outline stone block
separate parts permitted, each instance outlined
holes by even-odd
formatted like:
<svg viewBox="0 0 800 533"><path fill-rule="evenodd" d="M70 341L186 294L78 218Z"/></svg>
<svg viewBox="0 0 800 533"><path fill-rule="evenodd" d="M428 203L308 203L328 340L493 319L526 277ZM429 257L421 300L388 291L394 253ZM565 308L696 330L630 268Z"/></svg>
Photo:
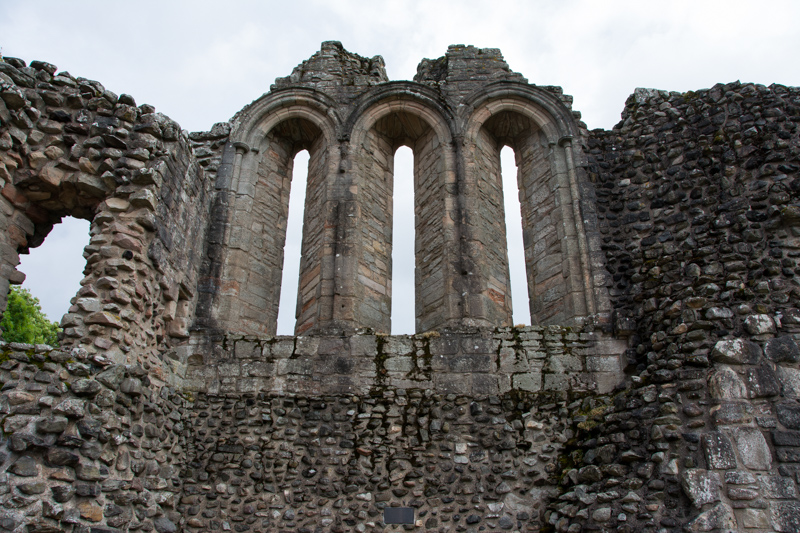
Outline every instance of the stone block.
<svg viewBox="0 0 800 533"><path fill-rule="evenodd" d="M800 362L800 350L793 336L787 335L771 339L766 342L764 351L767 358L778 363L782 362L795 363Z"/></svg>
<svg viewBox="0 0 800 533"><path fill-rule="evenodd" d="M737 427L731 428L730 432L732 439L736 445L742 464L751 470L770 470L772 463L771 454L765 438L760 429L751 427Z"/></svg>
<svg viewBox="0 0 800 533"><path fill-rule="evenodd" d="M741 401L728 401L721 404L716 408L712 410L712 420L717 425L745 424L753 421L753 407L749 402Z"/></svg>
<svg viewBox="0 0 800 533"><path fill-rule="evenodd" d="M775 324L773 320L769 315L763 314L757 314L755 315L750 315L744 319L744 324L745 330L752 335L758 335L771 334L776 332Z"/></svg>
<svg viewBox="0 0 800 533"><path fill-rule="evenodd" d="M743 339L729 339L718 341L715 345L711 353L712 360L719 363L736 364L756 364L761 356L761 349L756 343Z"/></svg>
<svg viewBox="0 0 800 533"><path fill-rule="evenodd" d="M715 399L725 400L746 399L748 396L747 389L744 382L736 372L729 367L720 366L710 376L708 382L710 396Z"/></svg>
<svg viewBox="0 0 800 533"><path fill-rule="evenodd" d="M712 432L703 435L702 442L707 465L709 469L718 469L727 470L736 468L737 464L733 446L727 436L720 432Z"/></svg>
<svg viewBox="0 0 800 533"><path fill-rule="evenodd" d="M793 446L800 447L800 431L787 431L773 430L772 433L773 444L780 446Z"/></svg>
<svg viewBox="0 0 800 533"><path fill-rule="evenodd" d="M780 386L774 370L766 365L760 365L756 367L747 368L745 372L745 380L748 386L750 398L759 398L773 396L777 396L780 392Z"/></svg>
<svg viewBox="0 0 800 533"><path fill-rule="evenodd" d="M357 335L350 338L350 348L352 356L368 356L373 357L377 355L377 338L373 335Z"/></svg>
<svg viewBox="0 0 800 533"><path fill-rule="evenodd" d="M546 373L544 376L544 390L557 390L561 391L569 389L569 382L568 377L562 374L558 374Z"/></svg>
<svg viewBox="0 0 800 533"><path fill-rule="evenodd" d="M290 357L294 354L295 346L295 340L292 338L278 338L269 345L269 353L272 357L279 358L286 358Z"/></svg>
<svg viewBox="0 0 800 533"><path fill-rule="evenodd" d="M472 394L475 396L482 396L495 395L499 393L499 384L496 376L489 374L476 374L472 376Z"/></svg>
<svg viewBox="0 0 800 533"><path fill-rule="evenodd" d="M493 370L494 365L492 359L489 355L475 354L458 355L448 356L448 369L453 372L489 372Z"/></svg>
<svg viewBox="0 0 800 533"><path fill-rule="evenodd" d="M590 372L604 372L617 373L621 372L619 356L609 355L611 356L590 356L586 358L586 369Z"/></svg>
<svg viewBox="0 0 800 533"><path fill-rule="evenodd" d="M798 499L798 494L795 482L792 478L781 476L773 476L768 475L759 477L762 495L766 498L775 499Z"/></svg>
<svg viewBox="0 0 800 533"><path fill-rule="evenodd" d="M583 368L583 364L580 358L572 355L556 355L548 358L546 363L545 370L550 372L557 373L580 372Z"/></svg>
<svg viewBox="0 0 800 533"><path fill-rule="evenodd" d="M389 372L407 373L412 371L414 368L413 359L409 356L395 356L389 357L384 361L384 368Z"/></svg>
<svg viewBox="0 0 800 533"><path fill-rule="evenodd" d="M318 353L320 338L305 336L299 336L295 338L295 346L294 355L301 356L316 356Z"/></svg>
<svg viewBox="0 0 800 533"><path fill-rule="evenodd" d="M719 489L721 485L719 477L717 473L699 469L690 469L683 472L681 479L681 485L684 491L690 499L695 507L701 508L706 504L720 501Z"/></svg>
<svg viewBox="0 0 800 533"><path fill-rule="evenodd" d="M776 374L781 387L781 392L784 397L791 398L800 399L800 369L785 366L781 365L777 365Z"/></svg>
<svg viewBox="0 0 800 533"><path fill-rule="evenodd" d="M742 512L742 523L745 529L765 529L769 528L769 519L766 512L764 510L756 509L744 509Z"/></svg>
<svg viewBox="0 0 800 533"><path fill-rule="evenodd" d="M385 337L386 341L384 342L383 349L385 355L407 355L413 353L414 347L412 339L407 337L389 336L391 337Z"/></svg>
<svg viewBox="0 0 800 533"><path fill-rule="evenodd" d="M776 405L776 413L779 422L784 425L787 429L800 430L800 405L796 402L783 402Z"/></svg>
<svg viewBox="0 0 800 533"><path fill-rule="evenodd" d="M724 503L718 503L713 507L697 516L686 525L689 531L705 532L715 530L737 530L737 524L736 518L730 506Z"/></svg>
<svg viewBox="0 0 800 533"><path fill-rule="evenodd" d="M770 516L772 528L776 531L782 533L795 533L800 531L800 502L777 501L772 503Z"/></svg>
<svg viewBox="0 0 800 533"><path fill-rule="evenodd" d="M261 357L262 350L259 343L247 340L237 340L234 345L234 355L238 358L257 359Z"/></svg>
<svg viewBox="0 0 800 533"><path fill-rule="evenodd" d="M542 386L542 377L540 373L521 373L512 375L512 385L513 389L531 392L537 392L541 390Z"/></svg>

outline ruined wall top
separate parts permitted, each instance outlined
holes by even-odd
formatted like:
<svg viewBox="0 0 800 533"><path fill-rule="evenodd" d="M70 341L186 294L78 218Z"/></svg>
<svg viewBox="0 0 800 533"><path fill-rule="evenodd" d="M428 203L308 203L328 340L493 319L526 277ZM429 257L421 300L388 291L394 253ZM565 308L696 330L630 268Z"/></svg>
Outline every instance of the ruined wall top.
<svg viewBox="0 0 800 533"><path fill-rule="evenodd" d="M321 44L321 49L295 68L289 76L276 79L275 84L271 86L271 91L292 87L309 87L326 92L339 91L344 87L362 89L367 86L389 81L385 68L385 64L382 56L378 55L371 58L366 58L347 51L339 41L326 41Z"/></svg>

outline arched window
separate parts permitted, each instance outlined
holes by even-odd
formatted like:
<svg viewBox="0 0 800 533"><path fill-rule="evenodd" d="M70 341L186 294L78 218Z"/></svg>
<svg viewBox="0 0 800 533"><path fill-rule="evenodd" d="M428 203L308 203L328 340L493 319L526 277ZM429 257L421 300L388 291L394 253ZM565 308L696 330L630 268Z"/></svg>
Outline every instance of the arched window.
<svg viewBox="0 0 800 533"><path fill-rule="evenodd" d="M531 321L525 261L525 252L521 214L521 206L519 196L518 175L514 150L506 146L501 149L500 155L506 229L510 287L512 304L512 317L514 325L530 325Z"/></svg>
<svg viewBox="0 0 800 533"><path fill-rule="evenodd" d="M445 265L446 244L444 180L446 167L444 149L431 125L417 114L403 110L385 113L377 119L362 138L358 151L361 171L357 178L360 198L359 224L360 260L354 289L356 305L354 316L357 324L381 332L412 332L408 326L392 327L392 310L395 297L402 308L413 298L415 331L427 331L440 325L447 318L443 308L446 300ZM392 281L395 277L392 253L394 245L393 226L402 225L404 233L414 233L414 249L403 252L404 262L414 261L414 290L404 289L400 293ZM395 193L407 197L410 178L407 174L396 175L395 156L400 146L408 146L413 154L413 213L405 208L403 213L393 213ZM404 265L402 279L411 268ZM401 153L399 161L409 160Z"/></svg>
<svg viewBox="0 0 800 533"><path fill-rule="evenodd" d="M393 161L394 165L392 252L392 262L391 285L392 290L391 313L392 334L413 334L415 330L416 307L415 302L415 252L414 173L414 158L413 151L404 145L396 150Z"/></svg>
<svg viewBox="0 0 800 533"><path fill-rule="evenodd" d="M291 171L292 173L283 262L277 330L277 335L290 335L294 334L297 313L303 227L303 218L308 174L309 154L307 150L302 150L295 155Z"/></svg>
<svg viewBox="0 0 800 533"><path fill-rule="evenodd" d="M320 261L324 244L324 218L320 215L325 200L328 171L328 145L320 128L311 120L298 117L285 119L272 126L256 147L242 152L239 175L233 182L230 221L227 233L227 248L220 281L220 299L215 311L218 323L230 331L254 335L276 335L282 291L288 316L282 323L282 333L291 333L289 323L294 322L293 333L302 334L318 321L321 278ZM294 213L303 213L302 238L296 223L293 232L287 235L291 196L302 196L301 189L306 191L305 198ZM284 251L292 250L301 245L299 272L284 273ZM308 154L307 173L294 171L295 163L304 166L297 154L305 150ZM283 277L295 280L297 290L281 289Z"/></svg>
<svg viewBox="0 0 800 533"><path fill-rule="evenodd" d="M38 298L43 311L51 321L60 322L62 316L69 311L73 297L78 293L87 259L83 256L84 247L89 243L89 221L70 217L64 217L60 223L55 225L41 245L30 249L28 254L21 254L18 270L27 275L22 286L30 291L32 295Z"/></svg>

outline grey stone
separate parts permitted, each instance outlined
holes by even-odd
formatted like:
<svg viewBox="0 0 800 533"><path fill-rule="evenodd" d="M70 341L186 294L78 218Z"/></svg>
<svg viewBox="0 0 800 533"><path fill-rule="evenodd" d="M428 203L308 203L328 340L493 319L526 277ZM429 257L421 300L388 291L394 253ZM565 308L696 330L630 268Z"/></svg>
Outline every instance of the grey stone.
<svg viewBox="0 0 800 533"><path fill-rule="evenodd" d="M85 403L83 400L75 399L68 399L70 398L64 400L53 408L54 413L71 418L80 418L84 416L85 412Z"/></svg>
<svg viewBox="0 0 800 533"><path fill-rule="evenodd" d="M746 369L745 374L745 379L748 385L751 398L757 398L773 396L777 396L780 392L780 386L774 370L765 364L759 366Z"/></svg>
<svg viewBox="0 0 800 533"><path fill-rule="evenodd" d="M9 471L19 476L28 477L32 477L38 475L38 468L35 461L32 457L26 455L18 458L9 469Z"/></svg>
<svg viewBox="0 0 800 533"><path fill-rule="evenodd" d="M765 345L765 353L766 357L775 362L786 362L793 363L800 362L800 349L792 336L787 335L775 338L768 341Z"/></svg>
<svg viewBox="0 0 800 533"><path fill-rule="evenodd" d="M758 428L746 427L735 427L731 429L731 436L736 445L742 464L746 467L752 470L769 470L772 464L770 451L762 432Z"/></svg>
<svg viewBox="0 0 800 533"><path fill-rule="evenodd" d="M67 428L69 421L65 416L55 416L53 417L42 418L36 421L37 430L44 433L61 433Z"/></svg>
<svg viewBox="0 0 800 533"><path fill-rule="evenodd" d="M722 340L717 342L712 351L711 356L714 361L722 363L735 364L756 364L761 356L761 348L756 344L748 340L736 338L738 339Z"/></svg>
<svg viewBox="0 0 800 533"><path fill-rule="evenodd" d="M728 367L721 367L709 377L709 392L712 398L726 400L739 399L743 399L748 397L747 389L744 382L735 371Z"/></svg>
<svg viewBox="0 0 800 533"><path fill-rule="evenodd" d="M733 447L728 438L720 432L711 432L704 435L702 441L706 459L709 469L734 469L737 465Z"/></svg>
<svg viewBox="0 0 800 533"><path fill-rule="evenodd" d="M111 365L102 372L96 375L95 379L110 389L115 390L119 387L120 383L124 379L125 371L124 365Z"/></svg>
<svg viewBox="0 0 800 533"><path fill-rule="evenodd" d="M157 518L152 522L155 528L158 533L175 533L178 529L176 525L166 517L162 516Z"/></svg>
<svg viewBox="0 0 800 533"><path fill-rule="evenodd" d="M780 501L776 501L771 506L771 525L777 531L783 533L794 533L800 530L800 503L796 502Z"/></svg>
<svg viewBox="0 0 800 533"><path fill-rule="evenodd" d="M715 506L702 513L688 523L687 527L689 531L698 531L703 532L715 530L737 530L737 522L735 516L731 507L724 503L717 503Z"/></svg>
<svg viewBox="0 0 800 533"><path fill-rule="evenodd" d="M101 389L101 385L97 381L90 379L80 379L73 382L71 389L76 395L92 397L96 395Z"/></svg>
<svg viewBox="0 0 800 533"><path fill-rule="evenodd" d="M793 402L784 402L776 405L776 413L779 422L789 429L800 430L800 404Z"/></svg>
<svg viewBox="0 0 800 533"><path fill-rule="evenodd" d="M759 335L772 333L776 333L775 323L769 315L763 314L758 314L756 315L751 315L745 318L744 322L744 326L748 333L752 335Z"/></svg>
<svg viewBox="0 0 800 533"><path fill-rule="evenodd" d="M684 491L691 500L693 505L698 508L702 508L706 504L715 502L720 500L719 488L721 485L718 473L705 470L693 469L689 469L684 471L681 477L681 485Z"/></svg>

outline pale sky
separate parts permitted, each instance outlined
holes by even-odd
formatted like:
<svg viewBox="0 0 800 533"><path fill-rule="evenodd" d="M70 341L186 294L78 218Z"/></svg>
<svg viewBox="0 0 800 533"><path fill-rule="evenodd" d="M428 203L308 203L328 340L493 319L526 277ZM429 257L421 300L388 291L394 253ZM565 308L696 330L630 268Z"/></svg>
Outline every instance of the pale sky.
<svg viewBox="0 0 800 533"><path fill-rule="evenodd" d="M1 0L0 5L0 48L4 56L47 61L76 76L95 79L113 92L133 94L138 104L149 103L190 131L209 129L215 122L226 121L241 108L267 91L276 77L287 76L296 65L313 54L324 40L340 40L346 49L364 56L383 55L391 80L412 79L420 59L441 57L451 43L501 49L510 67L536 85L561 85L589 127L610 129L618 121L626 99L637 86L679 91L700 89L732 81L800 85L800 1L676 1L654 2L494 0L395 1L389 2L347 0L327 1L153 1L117 2L86 0L81 2ZM21 270L30 276L24 285L39 297L47 314L58 321L77 290L84 262L80 252L89 239L85 228L64 237L53 233L42 247L23 260ZM49 271L32 263L39 250ZM405 320L395 330L409 333L414 327ZM400 279L394 281L395 295L400 294ZM77 252L71 260L64 248ZM404 174L398 161L397 180ZM515 323L530 321L515 315Z"/></svg>

